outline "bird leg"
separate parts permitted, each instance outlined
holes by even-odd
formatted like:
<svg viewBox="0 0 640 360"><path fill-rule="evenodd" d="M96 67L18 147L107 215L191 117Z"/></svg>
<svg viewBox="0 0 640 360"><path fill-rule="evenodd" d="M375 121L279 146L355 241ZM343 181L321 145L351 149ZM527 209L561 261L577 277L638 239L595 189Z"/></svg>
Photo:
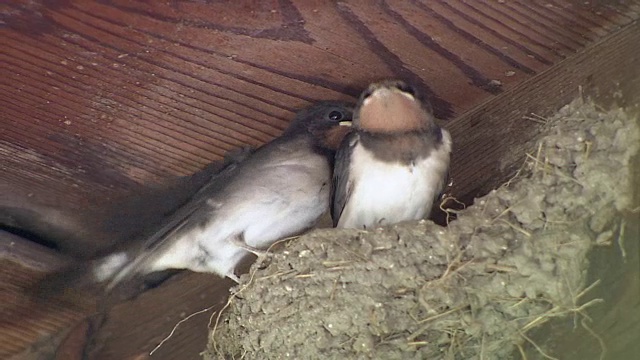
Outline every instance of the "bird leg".
<svg viewBox="0 0 640 360"><path fill-rule="evenodd" d="M268 255L269 253L265 250L258 249L254 247L247 245L244 236L244 232L234 236L229 239L230 243L235 246L242 249L255 255L260 259L262 259ZM239 277L231 270L226 276L235 282L239 284L240 282Z"/></svg>
<svg viewBox="0 0 640 360"><path fill-rule="evenodd" d="M231 271L225 276L227 277L234 281L237 284L241 283L240 282L240 280L238 276L232 271Z"/></svg>
<svg viewBox="0 0 640 360"><path fill-rule="evenodd" d="M267 251L258 249L247 245L244 239L244 233L234 236L231 240L232 244L241 248L257 256L258 257L263 257L267 255Z"/></svg>

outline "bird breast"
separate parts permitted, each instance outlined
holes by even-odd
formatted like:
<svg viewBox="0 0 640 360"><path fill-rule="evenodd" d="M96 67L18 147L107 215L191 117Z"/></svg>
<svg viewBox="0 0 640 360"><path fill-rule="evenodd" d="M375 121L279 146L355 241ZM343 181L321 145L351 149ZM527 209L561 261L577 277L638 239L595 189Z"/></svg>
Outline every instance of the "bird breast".
<svg viewBox="0 0 640 360"><path fill-rule="evenodd" d="M350 228L370 228L410 220L418 220L427 216L435 198L440 192L449 162L450 143L444 143L427 157L419 158L409 164L398 161L396 162L380 160L370 150L358 143L353 150L349 172L349 180L353 187L352 192L340 219L338 226Z"/></svg>
<svg viewBox="0 0 640 360"><path fill-rule="evenodd" d="M285 154L277 154L268 162L258 162L246 173L238 174L238 179L222 193L209 201L212 205L211 218L204 225L181 235L167 251L151 265L151 270L160 270L166 268L188 268L195 271L216 273L223 276L229 276L237 263L248 252L233 241L241 241L251 248L264 249L280 239L300 233L314 225L317 220L328 208L330 192L329 186L331 171L326 157L314 153L294 152Z"/></svg>

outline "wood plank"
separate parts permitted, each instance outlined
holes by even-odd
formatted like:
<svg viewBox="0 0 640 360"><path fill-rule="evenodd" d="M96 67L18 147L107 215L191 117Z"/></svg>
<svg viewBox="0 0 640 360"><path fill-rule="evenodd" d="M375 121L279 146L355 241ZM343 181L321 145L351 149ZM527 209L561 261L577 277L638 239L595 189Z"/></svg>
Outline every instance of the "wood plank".
<svg viewBox="0 0 640 360"><path fill-rule="evenodd" d="M480 185L490 188L502 183L509 174L509 165L519 164L525 153L532 144L528 141L534 139L538 124L521 118L531 112L542 114L550 114L578 94L578 86L585 86L585 94L608 93L623 87L626 96L618 99L618 105L638 105L637 99L640 94L640 74L636 68L630 67L636 60L640 24L636 23L587 49L526 83L482 105L467 115L462 116L451 123L451 128L454 132L457 126L466 126L475 125L474 130L481 134L471 138L476 141L465 145L466 149L487 150L484 154L489 156L489 169L481 170L488 175ZM164 349L169 353L166 358L171 358L174 347L185 349L189 331L197 332L198 322L202 328L208 319L193 320L188 329L179 330L186 338L175 341L180 343ZM101 353L98 358L115 359L123 354L114 350L115 345L111 348L114 353ZM456 186L471 188L479 184L456 180ZM107 325L112 329L116 329L123 325L125 320L120 323L115 321ZM510 118L510 127L495 131ZM456 170L454 174L454 180L465 177ZM491 147L505 146L492 154ZM136 342L136 348L151 346ZM207 305L201 304L203 310ZM125 344L120 342L118 347Z"/></svg>
<svg viewBox="0 0 640 360"><path fill-rule="evenodd" d="M294 109L318 98L353 98L368 82L383 77L404 77L421 85L432 97L438 117L448 120L530 77L613 29L637 18L632 3L576 5L569 2L397 2L274 2L246 12L246 5L231 7L208 4L141 3L120 1L110 3L70 1L55 6L14 1L4 5L7 15L3 16L1 96L4 124L14 124L3 129L3 157L11 157L11 148L30 150L47 160L32 168L22 169L15 162L5 171L19 178L3 180L25 193L37 192L44 199L76 194L79 202L96 186L122 189L170 175L190 173L229 150L243 144L260 145L277 135L287 124ZM57 169L63 165L75 182L52 173L47 161L52 159ZM44 178L34 182L35 173L49 174ZM32 178L25 187L19 179Z"/></svg>
<svg viewBox="0 0 640 360"><path fill-rule="evenodd" d="M525 118L532 114L544 117L548 116L580 95L592 96L601 104L608 106L614 105L626 107L632 112L640 106L637 99L640 95L640 71L638 55L640 51L640 23L635 23L613 34L533 78L523 82L500 96L492 99L454 120L449 126L452 136L456 140L451 175L455 185L453 193L464 194L461 198L467 201L476 196L486 193L508 179L520 165L525 153L530 151L540 125ZM476 177L478 173L485 174L482 181Z"/></svg>
<svg viewBox="0 0 640 360"><path fill-rule="evenodd" d="M32 243L4 231L0 231L0 315L0 358L5 359L26 349L35 341L64 331L73 323L81 319L92 311L89 303L77 304L62 303L54 301L42 302L37 302L27 294L23 290L29 288L46 272L64 265L68 260L46 248Z"/></svg>
<svg viewBox="0 0 640 360"><path fill-rule="evenodd" d="M197 314L181 323L172 336L153 353L153 358L166 359L196 359L206 346L208 324L211 316L222 308L227 299L228 290L232 285L232 280L222 279L210 274L183 273L171 279L161 287L146 292L134 300L125 302L115 306L109 313L107 320L102 328L91 334L90 343L87 350L90 359L103 359L144 358L169 335L178 322L193 314Z"/></svg>
<svg viewBox="0 0 640 360"><path fill-rule="evenodd" d="M452 132L456 143L453 167L454 193L465 200L502 182L527 149L527 141L535 137L537 124L522 119L531 112L546 116L574 97L580 86L606 104L637 105L640 78L638 61L640 1L617 2L527 1L388 1L372 2L274 1L250 7L245 3L134 2L122 0L106 3L73 0L59 3L12 1L0 5L0 186L0 203L28 201L60 206L78 212L147 183L191 173L240 144L259 145L278 135L291 119L294 109L319 99L353 99L368 82L385 77L401 77L414 81L430 95L438 115ZM223 285L207 275L186 275L135 301L117 306L97 339L105 346L93 350L96 359L122 359L149 351L182 317L219 302L227 295ZM0 326L18 334L0 348L2 354L14 354L39 336L70 326L78 317L77 313L55 314L43 323L18 321ZM154 357L160 359L195 358L203 348L207 316L198 317L186 323ZM25 271L24 278L15 277L15 291L39 275Z"/></svg>

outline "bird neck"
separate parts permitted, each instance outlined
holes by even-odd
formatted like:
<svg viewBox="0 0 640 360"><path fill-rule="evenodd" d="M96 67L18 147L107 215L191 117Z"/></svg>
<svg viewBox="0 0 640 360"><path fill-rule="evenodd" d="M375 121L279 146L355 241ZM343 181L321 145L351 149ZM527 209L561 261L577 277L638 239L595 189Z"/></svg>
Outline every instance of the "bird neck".
<svg viewBox="0 0 640 360"><path fill-rule="evenodd" d="M411 163L423 158L428 157L432 151L438 148L442 145L442 133L440 127L436 127L431 131L411 131L388 133L377 133L362 131L358 131L360 142L363 147L371 151L375 157L384 161L397 162L399 158L401 163Z"/></svg>

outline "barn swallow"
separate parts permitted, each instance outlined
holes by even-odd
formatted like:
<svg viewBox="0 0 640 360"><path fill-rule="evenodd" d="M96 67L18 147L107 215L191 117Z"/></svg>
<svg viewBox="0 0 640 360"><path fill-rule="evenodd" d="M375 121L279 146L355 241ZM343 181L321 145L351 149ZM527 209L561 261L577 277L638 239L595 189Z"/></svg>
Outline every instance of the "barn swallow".
<svg viewBox="0 0 640 360"><path fill-rule="evenodd" d="M21 196L12 192L8 184L0 184L0 229L16 233L33 241L56 249L63 254L80 261L90 259L113 248L158 227L166 217L188 201L191 197L214 177L227 171L252 153L254 149L247 147L228 152L223 161L214 161L192 175L164 179L159 183L142 184L133 186L125 193L106 199L102 196L100 205L79 212L60 206L52 206L39 203L37 196Z"/></svg>
<svg viewBox="0 0 640 360"><path fill-rule="evenodd" d="M332 170L336 150L344 137L350 130L353 108L350 104L339 102L322 102L299 112L291 124L280 137L261 147L242 161L223 170L198 192L162 226L147 237L137 249L116 252L93 262L90 268L95 281L100 282L107 281L107 290L132 277L169 269L187 269L197 272L213 273L239 281L235 271L237 265L247 254L259 252L280 239L299 234L312 227L329 208Z"/></svg>
<svg viewBox="0 0 640 360"><path fill-rule="evenodd" d="M428 216L434 201L442 191L448 172L452 142L449 132L436 125L429 103L421 99L414 88L401 81L390 80L372 84L362 93L354 111L353 130L344 140L337 152L333 179L332 214L334 225L339 228L349 228L368 229L409 220L417 220Z"/></svg>

